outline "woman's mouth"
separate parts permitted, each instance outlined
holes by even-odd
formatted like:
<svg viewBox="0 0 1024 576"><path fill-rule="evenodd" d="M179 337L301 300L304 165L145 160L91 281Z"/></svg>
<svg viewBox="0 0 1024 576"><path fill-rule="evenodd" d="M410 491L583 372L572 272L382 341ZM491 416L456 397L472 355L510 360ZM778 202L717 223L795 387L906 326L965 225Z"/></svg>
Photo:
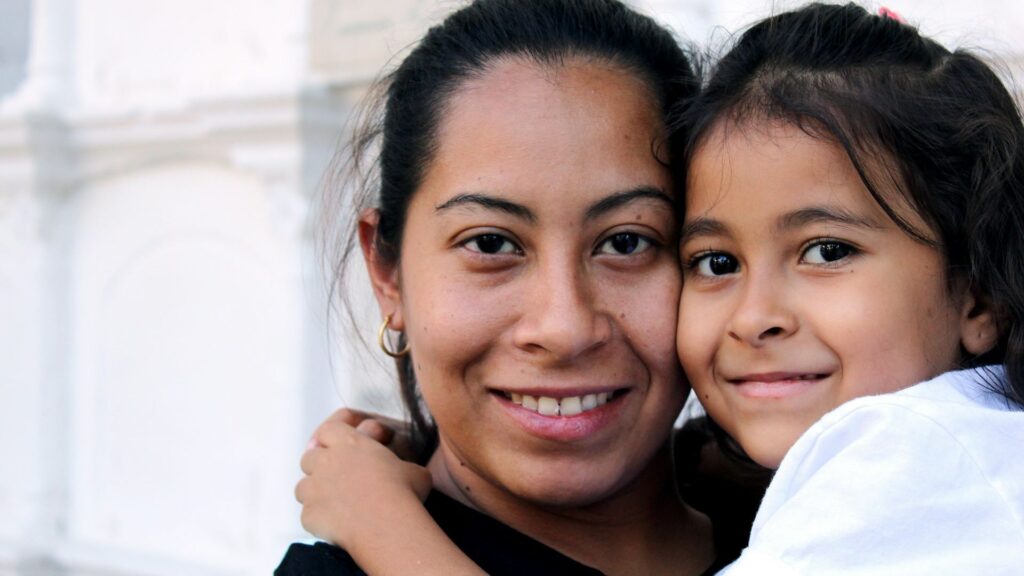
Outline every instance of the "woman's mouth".
<svg viewBox="0 0 1024 576"><path fill-rule="evenodd" d="M621 416L627 408L632 389L626 387L596 392L578 390L576 395L555 396L553 391L531 390L531 394L494 389L490 390L506 414L530 434L548 441L565 442L576 442L595 437L601 437L601 430L610 430L615 422L621 422Z"/></svg>
<svg viewBox="0 0 1024 576"><path fill-rule="evenodd" d="M606 404L617 396L622 394L626 390L616 390L609 392L592 393L579 396L570 396L559 398L548 396L539 396L509 392L500 392L510 401L528 410L533 411L545 416L575 416L595 409Z"/></svg>

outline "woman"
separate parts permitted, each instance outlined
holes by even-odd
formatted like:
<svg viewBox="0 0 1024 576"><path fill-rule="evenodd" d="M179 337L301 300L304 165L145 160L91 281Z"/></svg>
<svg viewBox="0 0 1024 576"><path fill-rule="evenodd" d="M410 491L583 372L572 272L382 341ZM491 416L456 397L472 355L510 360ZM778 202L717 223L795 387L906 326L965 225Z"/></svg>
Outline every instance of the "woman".
<svg viewBox="0 0 1024 576"><path fill-rule="evenodd" d="M698 88L686 58L669 32L613 0L477 0L434 27L388 79L384 114L379 126L379 180L372 207L358 216L358 236L383 319L381 344L397 359L404 394L436 492L427 499L432 516L470 558L490 573L702 573L714 564L709 521L676 498L666 438L687 394L673 345L681 278L677 260L678 201L667 164L674 146L665 140L667 117ZM360 568L338 549L292 547L277 574L358 573ZM326 466L324 450L317 448L303 459L307 472ZM300 499L312 499L318 489L314 473L296 490ZM307 505L306 527L326 521ZM401 333L392 348L383 337L388 331Z"/></svg>

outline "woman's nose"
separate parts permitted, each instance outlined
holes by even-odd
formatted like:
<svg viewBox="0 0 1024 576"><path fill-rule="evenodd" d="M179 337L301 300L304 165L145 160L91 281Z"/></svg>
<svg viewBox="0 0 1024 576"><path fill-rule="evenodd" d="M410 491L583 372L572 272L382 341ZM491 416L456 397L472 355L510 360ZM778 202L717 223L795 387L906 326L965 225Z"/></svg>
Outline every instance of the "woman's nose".
<svg viewBox="0 0 1024 576"><path fill-rule="evenodd" d="M748 275L741 291L739 301L728 324L728 335L733 339L755 347L763 346L775 340L781 340L795 333L799 325L798 318L791 306L784 283L774 276L766 274Z"/></svg>
<svg viewBox="0 0 1024 576"><path fill-rule="evenodd" d="M599 348L609 340L613 331L611 320L607 313L599 307L594 290L585 270L568 262L552 262L538 268L538 276L528 283L524 312L516 328L514 339L518 347L532 353L545 355L555 361L571 361Z"/></svg>

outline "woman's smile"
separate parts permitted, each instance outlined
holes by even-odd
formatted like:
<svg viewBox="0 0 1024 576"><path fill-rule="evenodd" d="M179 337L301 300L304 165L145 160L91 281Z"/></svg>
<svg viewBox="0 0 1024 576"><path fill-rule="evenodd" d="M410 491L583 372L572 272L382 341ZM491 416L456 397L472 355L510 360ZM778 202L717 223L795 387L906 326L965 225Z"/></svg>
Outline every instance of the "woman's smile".
<svg viewBox="0 0 1024 576"><path fill-rule="evenodd" d="M633 480L663 445L687 392L674 351L675 314L665 313L676 305L682 281L676 251L678 228L673 185L668 171L653 153L665 129L644 86L628 72L571 61L547 70L527 61L511 60L497 64L451 97L451 106L440 127L438 149L408 210L398 271L400 303L391 326L407 333L418 383L440 431L440 454L460 485L475 485L475 492L492 486L529 499L577 504L599 501Z"/></svg>
<svg viewBox="0 0 1024 576"><path fill-rule="evenodd" d="M511 419L527 433L551 442L575 442L598 441L601 434L608 434L623 417L625 404L628 400L628 388L576 396L559 397L546 395L517 394L496 395L496 399Z"/></svg>

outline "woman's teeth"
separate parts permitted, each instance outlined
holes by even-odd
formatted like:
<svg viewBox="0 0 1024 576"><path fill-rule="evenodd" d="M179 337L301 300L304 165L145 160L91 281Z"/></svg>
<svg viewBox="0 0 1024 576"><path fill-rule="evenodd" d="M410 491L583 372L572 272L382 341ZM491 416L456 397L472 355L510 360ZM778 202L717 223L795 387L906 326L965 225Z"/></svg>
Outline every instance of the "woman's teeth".
<svg viewBox="0 0 1024 576"><path fill-rule="evenodd" d="M608 402L614 394L603 392L581 396L564 397L560 399L544 396L536 396L513 393L504 393L506 398L526 409L537 412L542 415L551 416L573 416L596 408Z"/></svg>

